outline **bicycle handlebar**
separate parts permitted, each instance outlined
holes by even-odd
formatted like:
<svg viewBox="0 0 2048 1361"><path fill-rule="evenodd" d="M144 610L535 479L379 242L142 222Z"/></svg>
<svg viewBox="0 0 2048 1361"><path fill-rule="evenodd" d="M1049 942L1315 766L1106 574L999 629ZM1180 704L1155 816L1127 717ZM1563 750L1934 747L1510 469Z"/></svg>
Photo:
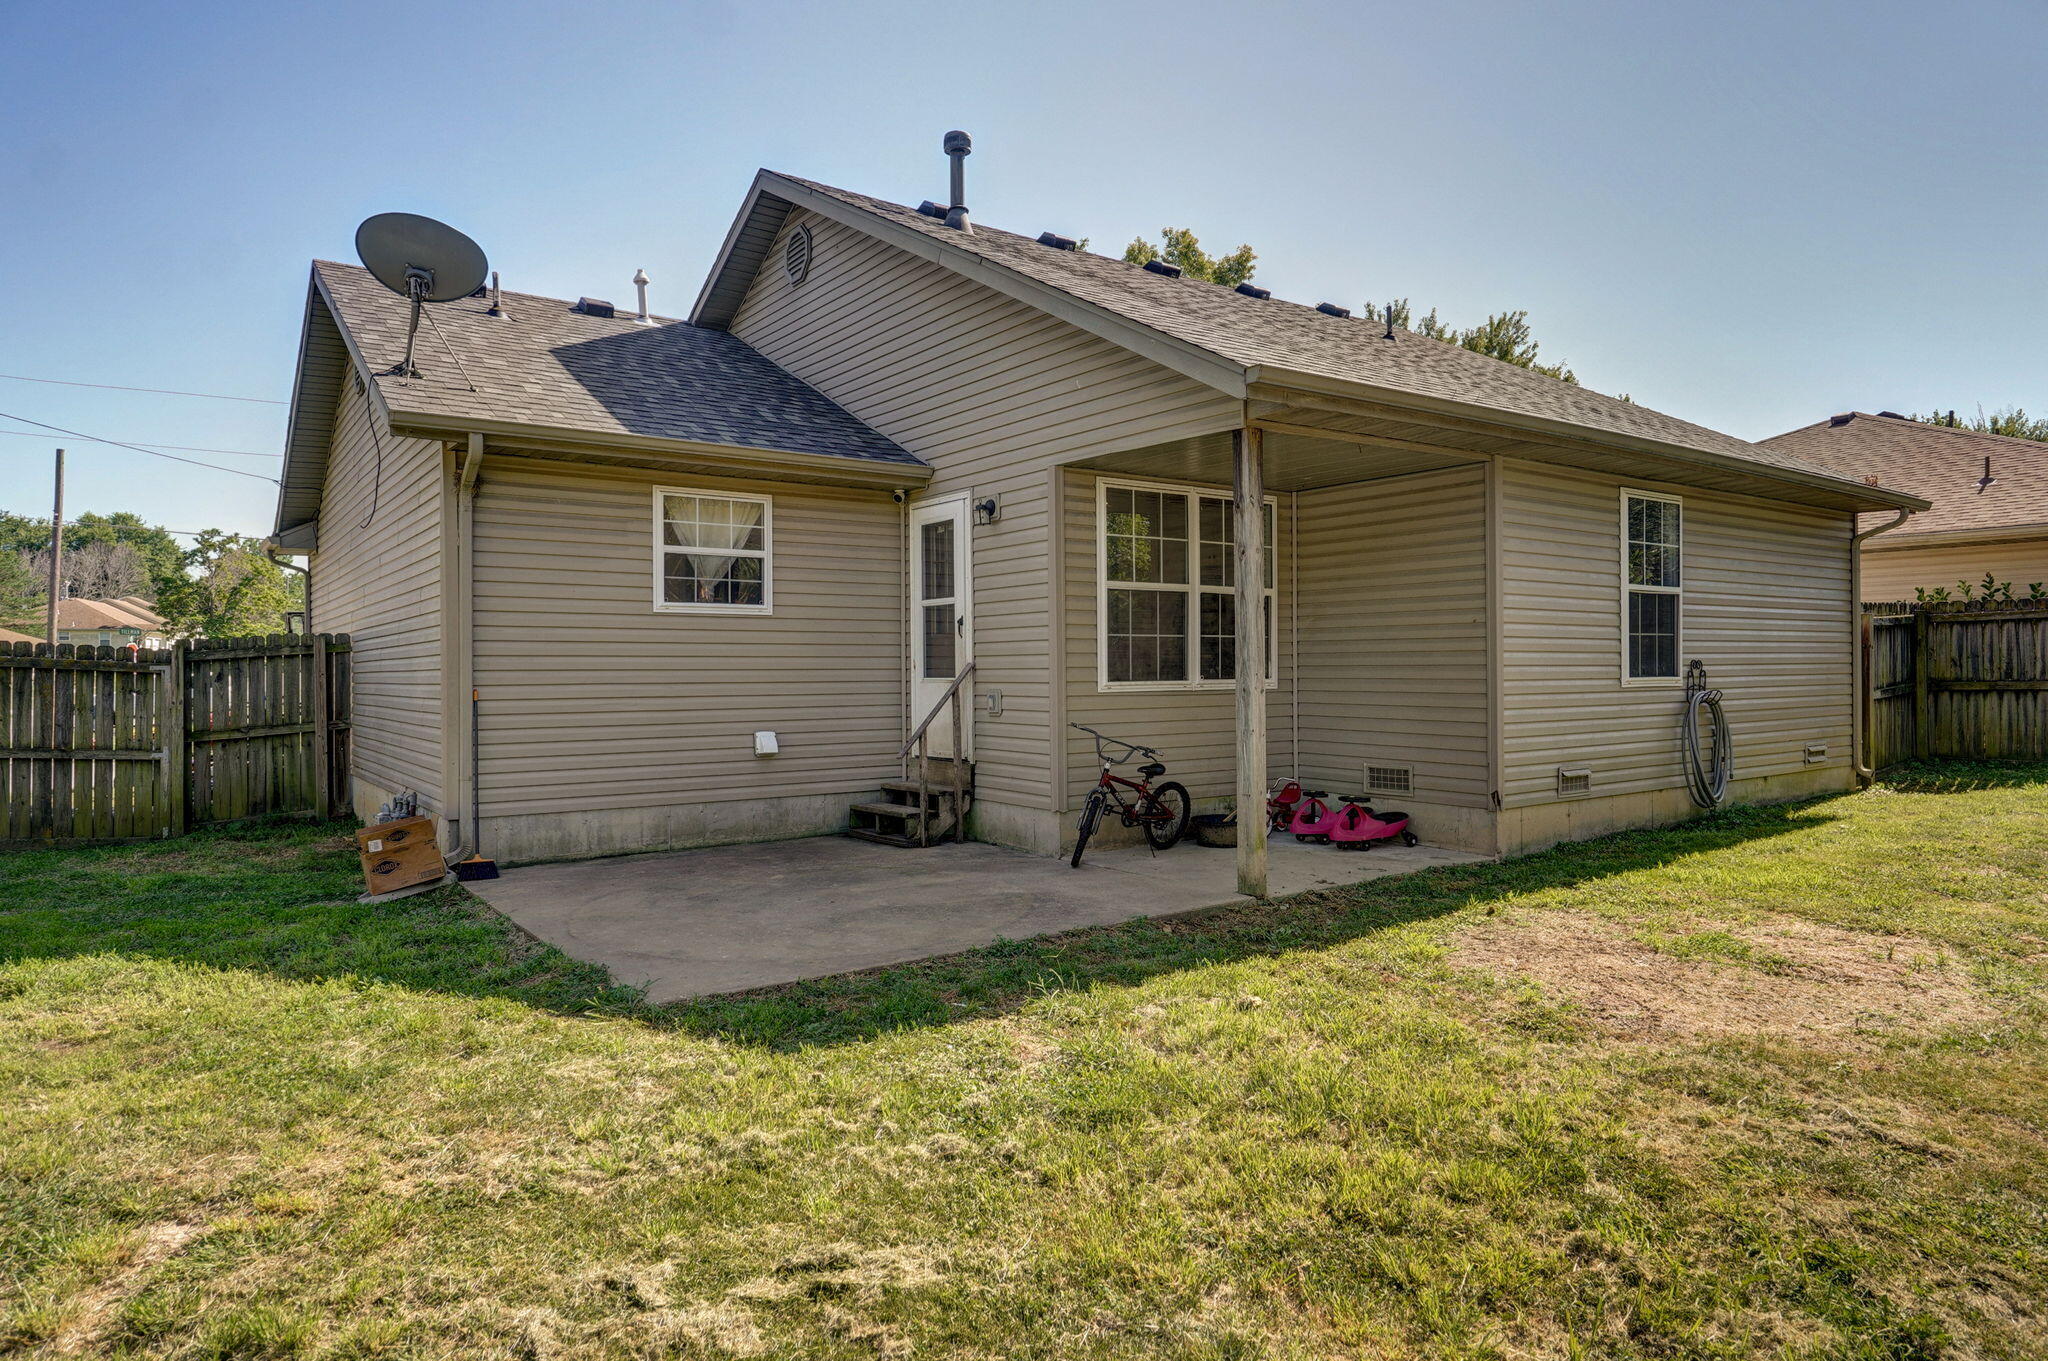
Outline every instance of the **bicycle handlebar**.
<svg viewBox="0 0 2048 1361"><path fill-rule="evenodd" d="M1156 759L1160 754L1156 749L1113 737L1078 723L1070 723L1069 726L1089 734L1094 738L1098 758L1109 764L1120 765L1129 763L1137 753L1143 753ZM1110 758L1104 750L1105 742L1124 748L1126 754L1120 758Z"/></svg>

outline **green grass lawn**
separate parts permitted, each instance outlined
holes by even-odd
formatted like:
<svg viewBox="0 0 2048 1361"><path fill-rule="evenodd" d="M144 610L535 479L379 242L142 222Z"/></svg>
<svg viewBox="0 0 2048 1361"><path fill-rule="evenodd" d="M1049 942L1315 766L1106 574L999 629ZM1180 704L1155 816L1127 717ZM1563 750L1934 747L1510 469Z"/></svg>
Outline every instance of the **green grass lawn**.
<svg viewBox="0 0 2048 1361"><path fill-rule="evenodd" d="M0 855L0 1354L213 1357L1960 1357L2048 1356L2048 769L1943 769L1818 803L1727 812L1673 831L1623 835L1498 865L1447 869L1245 909L1068 934L860 976L662 1010L508 927L459 889L363 908L342 827L281 825L142 847Z"/></svg>

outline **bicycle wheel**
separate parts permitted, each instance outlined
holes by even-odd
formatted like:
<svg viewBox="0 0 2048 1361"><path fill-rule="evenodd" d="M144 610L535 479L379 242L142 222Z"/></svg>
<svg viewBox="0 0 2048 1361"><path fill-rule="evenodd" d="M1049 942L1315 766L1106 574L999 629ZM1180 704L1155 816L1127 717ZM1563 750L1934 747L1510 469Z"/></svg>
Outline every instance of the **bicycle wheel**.
<svg viewBox="0 0 2048 1361"><path fill-rule="evenodd" d="M1077 837L1070 861L1071 867L1079 867L1086 847L1098 825L1104 809L1105 797L1098 791L1089 795L1079 818Z"/></svg>
<svg viewBox="0 0 2048 1361"><path fill-rule="evenodd" d="M1191 801L1187 790L1178 783L1169 781L1157 786L1145 800L1143 827L1146 838L1154 849L1166 849L1172 847L1184 836L1191 821Z"/></svg>

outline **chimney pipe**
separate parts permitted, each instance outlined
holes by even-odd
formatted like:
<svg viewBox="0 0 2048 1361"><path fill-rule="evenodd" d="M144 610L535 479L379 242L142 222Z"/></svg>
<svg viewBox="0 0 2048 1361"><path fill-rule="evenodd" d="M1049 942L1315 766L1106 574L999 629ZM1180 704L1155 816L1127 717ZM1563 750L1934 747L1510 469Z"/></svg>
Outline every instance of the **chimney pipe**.
<svg viewBox="0 0 2048 1361"><path fill-rule="evenodd" d="M643 269L637 269L632 281L636 288L638 296L638 323L644 325L654 325L649 314L647 300L647 286L651 281Z"/></svg>
<svg viewBox="0 0 2048 1361"><path fill-rule="evenodd" d="M950 178L951 201L945 220L948 227L965 232L972 232L972 227L964 200L964 159L972 150L971 138L965 131L955 130L946 133L943 140L944 153L951 159Z"/></svg>

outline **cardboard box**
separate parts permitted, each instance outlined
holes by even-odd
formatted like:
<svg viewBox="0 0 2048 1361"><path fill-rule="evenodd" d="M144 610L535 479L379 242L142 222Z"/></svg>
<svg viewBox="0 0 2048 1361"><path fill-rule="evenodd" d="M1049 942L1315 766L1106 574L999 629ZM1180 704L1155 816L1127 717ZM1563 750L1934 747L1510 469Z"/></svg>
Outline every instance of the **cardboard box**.
<svg viewBox="0 0 2048 1361"><path fill-rule="evenodd" d="M356 836L367 893L374 895L441 880L448 872L436 842L433 821L425 817L410 817L363 828Z"/></svg>

